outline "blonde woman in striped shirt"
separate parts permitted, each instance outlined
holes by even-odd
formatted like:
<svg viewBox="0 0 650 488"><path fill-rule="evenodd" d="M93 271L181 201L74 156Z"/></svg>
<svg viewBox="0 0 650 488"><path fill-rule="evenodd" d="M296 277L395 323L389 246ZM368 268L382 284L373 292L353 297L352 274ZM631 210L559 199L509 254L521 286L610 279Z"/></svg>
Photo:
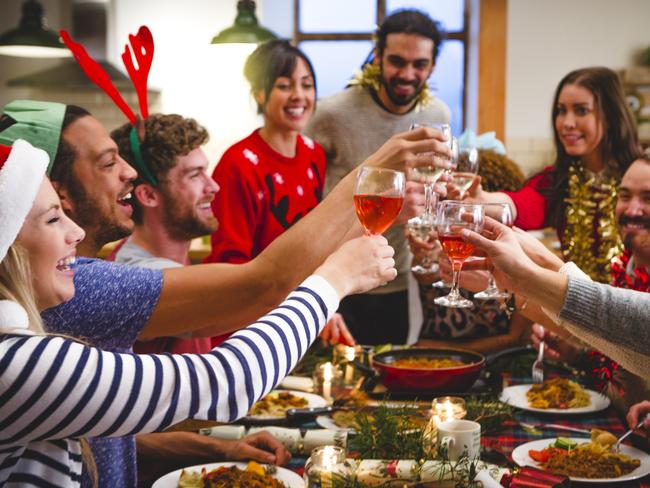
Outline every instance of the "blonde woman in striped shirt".
<svg viewBox="0 0 650 488"><path fill-rule="evenodd" d="M142 355L109 353L60 336L42 335L39 311L72 298L75 248L83 237L83 231L64 215L57 195L45 175L48 155L18 139L11 149L0 145L0 328L3 333L0 337L0 486L78 486L82 467L81 439L85 437L132 435L136 433L158 431L186 418L210 419L228 423L244 415L253 403L267 393L291 370L337 307L340 297L364 291L395 278L393 252L383 237L364 237L347 242L333 254L276 309L237 333L210 353L202 355Z"/></svg>

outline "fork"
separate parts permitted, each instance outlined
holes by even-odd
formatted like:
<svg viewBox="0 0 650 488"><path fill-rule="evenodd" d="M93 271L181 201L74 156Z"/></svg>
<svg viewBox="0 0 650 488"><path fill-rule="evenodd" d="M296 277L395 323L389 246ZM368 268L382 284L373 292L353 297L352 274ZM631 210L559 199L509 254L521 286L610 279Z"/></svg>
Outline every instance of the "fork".
<svg viewBox="0 0 650 488"><path fill-rule="evenodd" d="M623 440L625 439L634 432L634 430L640 429L644 424L646 420L650 418L650 412L639 421L639 423L632 429L630 429L620 437L618 439L612 449L616 453L620 452L620 446Z"/></svg>
<svg viewBox="0 0 650 488"><path fill-rule="evenodd" d="M532 379L533 383L537 384L542 383L544 379L543 360L545 344L543 340L541 340L539 346L538 355L532 366ZM544 337L544 329L542 325L542 337Z"/></svg>

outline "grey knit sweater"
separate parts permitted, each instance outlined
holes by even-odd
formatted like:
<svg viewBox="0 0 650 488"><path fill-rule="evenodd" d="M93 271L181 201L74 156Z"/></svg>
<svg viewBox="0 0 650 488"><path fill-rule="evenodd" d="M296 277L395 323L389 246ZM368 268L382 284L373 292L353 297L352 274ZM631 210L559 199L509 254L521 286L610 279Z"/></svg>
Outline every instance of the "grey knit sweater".
<svg viewBox="0 0 650 488"><path fill-rule="evenodd" d="M568 287L565 303L560 313L561 325L578 338L615 360L626 369L644 378L650 378L650 293L639 292L594 282L582 277L569 276Z"/></svg>

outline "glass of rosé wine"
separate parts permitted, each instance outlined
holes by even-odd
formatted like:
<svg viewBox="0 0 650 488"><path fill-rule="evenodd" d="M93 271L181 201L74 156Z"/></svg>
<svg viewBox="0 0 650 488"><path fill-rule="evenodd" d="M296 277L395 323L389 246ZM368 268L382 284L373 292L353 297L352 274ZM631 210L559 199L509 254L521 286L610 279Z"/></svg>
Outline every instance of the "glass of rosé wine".
<svg viewBox="0 0 650 488"><path fill-rule="evenodd" d="M484 207L479 204L464 203L459 201L443 201L438 208L438 222L437 227L439 239L443 250L452 263L453 276L452 287L449 294L435 299L434 304L450 307L463 308L473 308L473 303L460 295L459 288L459 277L464 261L474 253L476 247L462 239L461 230L467 229L477 232L482 231L484 220Z"/></svg>
<svg viewBox="0 0 650 488"><path fill-rule="evenodd" d="M369 236L381 234L392 225L400 212L404 201L405 191L405 176L402 172L386 169L363 166L358 172L354 194L354 205L359 220Z"/></svg>

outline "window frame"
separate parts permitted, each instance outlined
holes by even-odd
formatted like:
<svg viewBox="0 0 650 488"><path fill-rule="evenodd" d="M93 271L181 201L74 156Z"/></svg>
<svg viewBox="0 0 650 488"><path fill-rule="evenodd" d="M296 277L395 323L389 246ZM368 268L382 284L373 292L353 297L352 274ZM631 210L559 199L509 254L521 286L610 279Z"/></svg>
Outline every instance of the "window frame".
<svg viewBox="0 0 650 488"><path fill-rule="evenodd" d="M330 33L324 32L310 33L302 32L300 25L300 12L301 0L294 0L293 37L294 42L297 46L303 41L335 41L348 40L357 41L368 40L372 41L373 32L350 32ZM463 69L463 89L462 93L463 127L463 131L467 125L467 89L469 58L470 0L464 0L463 5L463 30L450 31L445 33L445 40L455 40L463 43L464 62ZM386 0L376 0L376 25L380 25L386 16Z"/></svg>

